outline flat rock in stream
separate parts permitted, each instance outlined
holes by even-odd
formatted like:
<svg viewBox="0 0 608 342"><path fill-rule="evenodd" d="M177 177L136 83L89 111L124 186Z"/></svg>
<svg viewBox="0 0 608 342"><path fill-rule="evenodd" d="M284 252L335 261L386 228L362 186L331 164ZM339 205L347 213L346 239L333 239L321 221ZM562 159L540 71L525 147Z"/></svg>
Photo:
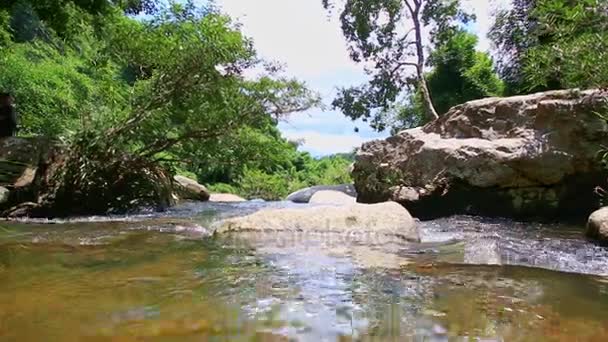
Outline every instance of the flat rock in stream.
<svg viewBox="0 0 608 342"><path fill-rule="evenodd" d="M420 241L418 228L415 221L406 209L397 203L393 202L386 202L377 204L354 204L342 206L322 206L291 209L264 209L247 216L228 219L221 223L215 233L246 232L293 232L316 233L330 233L347 234L353 238L357 237L370 238L393 237L416 242Z"/></svg>
<svg viewBox="0 0 608 342"><path fill-rule="evenodd" d="M325 191L319 191L314 194L310 199L309 204L318 204L341 205L348 205L356 203L356 198L339 191L323 190Z"/></svg>

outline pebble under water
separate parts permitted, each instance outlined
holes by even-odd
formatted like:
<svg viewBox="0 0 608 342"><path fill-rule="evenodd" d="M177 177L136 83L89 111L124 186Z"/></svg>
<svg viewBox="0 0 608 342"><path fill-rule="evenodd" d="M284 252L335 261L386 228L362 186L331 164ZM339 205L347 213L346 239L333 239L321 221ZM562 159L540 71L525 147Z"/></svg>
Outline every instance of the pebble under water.
<svg viewBox="0 0 608 342"><path fill-rule="evenodd" d="M526 223L476 217L458 216L420 223L422 230L422 243L409 243L379 239L372 241L320 233L266 233L210 236L210 229L218 219L249 213L264 207L300 206L281 202L263 203L248 202L237 204L190 203L165 213L124 217L96 217L57 221L7 222L0 224L0 341L336 341L362 340L387 341L608 341L608 250L584 239L582 226Z"/></svg>

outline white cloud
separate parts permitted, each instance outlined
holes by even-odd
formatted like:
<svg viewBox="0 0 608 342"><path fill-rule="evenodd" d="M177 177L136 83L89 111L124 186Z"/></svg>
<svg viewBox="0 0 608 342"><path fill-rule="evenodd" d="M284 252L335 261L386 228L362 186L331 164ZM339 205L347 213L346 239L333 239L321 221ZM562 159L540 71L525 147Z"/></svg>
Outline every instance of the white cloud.
<svg viewBox="0 0 608 342"><path fill-rule="evenodd" d="M322 6L320 0L216 0L223 11L241 23L243 32L254 40L254 45L260 55L264 58L286 64L286 74L304 80L311 88L320 91L326 103L334 98L336 86L346 87L363 83L367 78L361 67L350 60L338 18L330 18ZM306 143L300 148L316 155L324 155L341 152L348 152L370 139L386 137L386 133L380 134L372 130L367 124L360 121L354 122L335 111L326 111L314 110L307 113L295 114L286 122L282 122L278 127L288 139L304 139ZM470 27L480 38L479 49L487 51L490 45L487 35L492 23L491 15L495 9L509 5L510 0L463 0L464 7L477 15L477 22ZM354 132L355 126L361 130L358 134Z"/></svg>
<svg viewBox="0 0 608 342"><path fill-rule="evenodd" d="M463 8L468 12L476 15L476 21L473 26L475 31L479 38L478 49L482 51L490 51L491 43L487 36L490 29L493 23L493 14L499 9L510 7L511 0L463 0Z"/></svg>
<svg viewBox="0 0 608 342"><path fill-rule="evenodd" d="M285 63L289 74L305 79L321 76L341 70L363 70L349 59L344 40L337 20L330 20L320 0L217 0L218 3L224 11L243 24L243 32L254 39L255 47L263 57Z"/></svg>
<svg viewBox="0 0 608 342"><path fill-rule="evenodd" d="M374 140L370 138L362 138L354 133L348 134L333 134L323 133L316 131L305 131L283 130L283 136L290 140L302 141L301 149L307 151L316 156L328 155L338 153L348 153L361 146L364 142Z"/></svg>

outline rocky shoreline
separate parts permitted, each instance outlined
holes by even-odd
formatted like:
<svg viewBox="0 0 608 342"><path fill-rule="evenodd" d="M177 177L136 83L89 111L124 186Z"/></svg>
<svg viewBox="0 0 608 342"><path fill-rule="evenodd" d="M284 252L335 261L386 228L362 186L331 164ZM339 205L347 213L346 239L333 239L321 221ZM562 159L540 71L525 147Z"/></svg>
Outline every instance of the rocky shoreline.
<svg viewBox="0 0 608 342"><path fill-rule="evenodd" d="M354 227L360 228L390 222L382 219L390 216L387 210L391 202L398 202L407 214L423 220L459 214L506 217L530 220L559 220L586 217L600 207L601 197L594 190L606 182L608 174L599 154L608 137L608 123L598 113L608 109L608 90L569 90L547 92L508 98L491 98L469 102L452 108L447 114L423 127L405 130L392 137L363 144L357 155L353 171L354 185L320 186L304 189L290 195L286 200L330 207L324 210L315 208L300 212L282 211L258 214L228 223L225 231L258 229L263 226L294 226L287 223L295 220L296 229L311 229L321 221L332 222L332 227L341 230ZM62 158L62 146L41 138L7 138L0 141L0 209L4 217L46 217L54 215L49 206L48 185ZM162 182L164 198L157 199L160 205L170 206L184 200L228 202L238 202L246 200L232 194L211 194L202 184L181 175ZM589 218L588 237L608 242L608 217L603 209ZM410 222L403 227L409 240L415 240L415 225L408 220L401 219ZM365 205L384 202L383 208Z"/></svg>

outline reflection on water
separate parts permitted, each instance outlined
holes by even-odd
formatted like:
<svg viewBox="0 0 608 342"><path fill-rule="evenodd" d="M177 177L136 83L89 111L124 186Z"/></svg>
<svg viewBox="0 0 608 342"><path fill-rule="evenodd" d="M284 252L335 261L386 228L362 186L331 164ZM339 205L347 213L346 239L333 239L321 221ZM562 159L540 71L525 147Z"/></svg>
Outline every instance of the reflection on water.
<svg viewBox="0 0 608 342"><path fill-rule="evenodd" d="M258 209L263 204L217 205L193 204L162 215L119 218L97 222L87 219L51 223L5 224L0 230L0 341L190 341L219 340L270 341L292 339L308 341L361 340L449 341L471 338L505 341L608 341L608 278L599 276L608 272L608 252L584 240L577 227L559 227L460 217L423 223L422 244L351 240L323 234L291 235L267 234L209 237L212 220Z"/></svg>

